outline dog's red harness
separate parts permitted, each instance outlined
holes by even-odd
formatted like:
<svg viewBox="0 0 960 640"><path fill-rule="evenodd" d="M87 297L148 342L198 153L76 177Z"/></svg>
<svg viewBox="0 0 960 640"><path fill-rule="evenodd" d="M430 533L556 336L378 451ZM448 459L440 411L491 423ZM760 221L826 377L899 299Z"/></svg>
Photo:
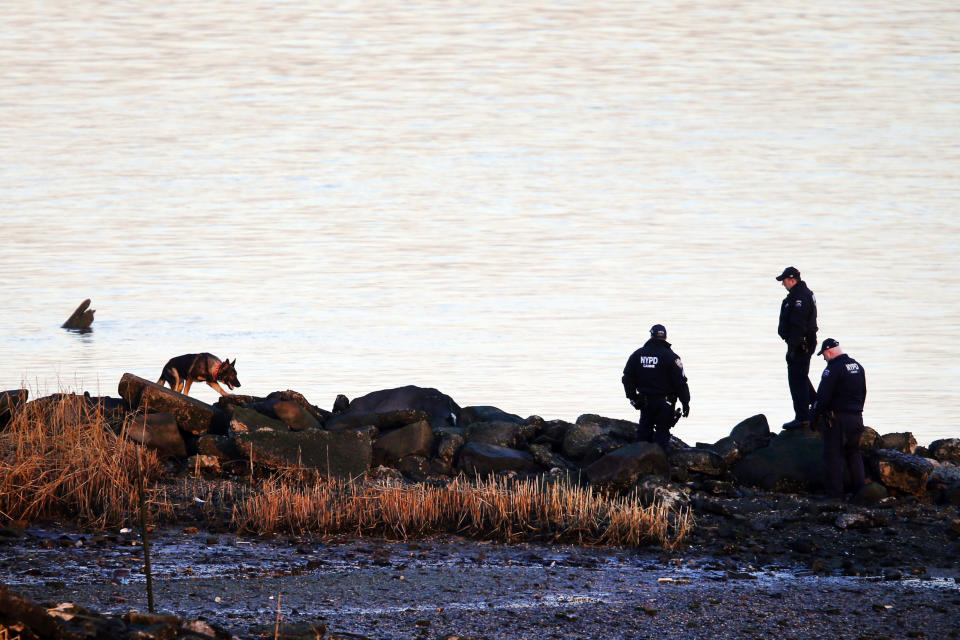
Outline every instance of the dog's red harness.
<svg viewBox="0 0 960 640"><path fill-rule="evenodd" d="M225 362L221 361L214 372L213 378L213 382L218 380L220 371L224 364L224 363Z"/></svg>

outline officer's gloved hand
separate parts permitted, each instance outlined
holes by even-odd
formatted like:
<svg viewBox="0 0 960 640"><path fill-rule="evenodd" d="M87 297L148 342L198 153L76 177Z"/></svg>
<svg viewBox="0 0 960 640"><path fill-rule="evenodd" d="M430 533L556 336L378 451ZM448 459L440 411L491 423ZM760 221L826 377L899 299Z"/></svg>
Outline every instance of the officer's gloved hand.
<svg viewBox="0 0 960 640"><path fill-rule="evenodd" d="M689 416L690 406L689 408L689 403L683 403L682 406L682 415L683 417L687 417Z"/></svg>

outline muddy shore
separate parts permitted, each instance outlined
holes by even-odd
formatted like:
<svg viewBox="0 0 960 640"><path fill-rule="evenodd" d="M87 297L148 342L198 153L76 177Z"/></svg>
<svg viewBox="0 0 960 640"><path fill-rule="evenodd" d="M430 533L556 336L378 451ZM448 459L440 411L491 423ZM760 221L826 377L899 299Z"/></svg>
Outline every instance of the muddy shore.
<svg viewBox="0 0 960 640"><path fill-rule="evenodd" d="M960 638L960 540L954 528L957 510L924 504L905 497L867 508L788 494L737 492L736 497L698 491L692 495L698 526L686 547L670 553L656 548L619 549L524 543L505 545L448 537L412 542L349 538L247 537L191 525L163 527L154 532L151 555L157 611L210 622L241 638L273 637L278 611L285 637L320 637L387 638L732 638L755 637L812 638ZM47 525L0 537L0 582L45 606L70 601L106 615L147 609L142 547L135 531L84 533Z"/></svg>

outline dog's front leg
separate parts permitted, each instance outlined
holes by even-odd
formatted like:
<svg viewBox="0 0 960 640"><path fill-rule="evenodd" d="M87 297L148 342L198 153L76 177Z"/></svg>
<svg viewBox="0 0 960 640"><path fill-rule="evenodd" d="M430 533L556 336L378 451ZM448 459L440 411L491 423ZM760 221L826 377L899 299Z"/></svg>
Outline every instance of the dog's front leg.
<svg viewBox="0 0 960 640"><path fill-rule="evenodd" d="M216 381L211 381L206 383L215 390L222 396L231 395L223 389Z"/></svg>

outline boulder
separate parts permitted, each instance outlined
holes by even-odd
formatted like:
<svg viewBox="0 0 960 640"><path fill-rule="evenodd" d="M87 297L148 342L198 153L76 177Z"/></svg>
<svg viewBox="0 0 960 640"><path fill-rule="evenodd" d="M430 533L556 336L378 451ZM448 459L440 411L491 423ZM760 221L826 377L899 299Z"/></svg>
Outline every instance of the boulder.
<svg viewBox="0 0 960 640"><path fill-rule="evenodd" d="M0 583L0 627L6 636L7 629L17 629L19 632L10 637L15 638L21 635L27 638L41 638L64 639L74 637L61 620L53 616L43 607L24 597L10 591L6 584Z"/></svg>
<svg viewBox="0 0 960 640"><path fill-rule="evenodd" d="M300 431L320 428L320 423L314 415L294 400L284 400L277 396L267 398L247 406L265 415L279 420L287 425L292 431Z"/></svg>
<svg viewBox="0 0 960 640"><path fill-rule="evenodd" d="M555 469L566 470L574 470L576 466L559 454L552 451L550 447L544 444L531 444L528 449L535 462L542 467L549 470Z"/></svg>
<svg viewBox="0 0 960 640"><path fill-rule="evenodd" d="M960 438L951 438L949 439L940 439L932 442L928 448L931 457L937 460L956 463L960 463Z"/></svg>
<svg viewBox="0 0 960 640"><path fill-rule="evenodd" d="M214 420L214 408L210 405L129 373L125 373L119 382L118 389L120 395L131 409L141 409L145 412L168 412L175 415L178 427L185 432L197 435L208 432Z"/></svg>
<svg viewBox="0 0 960 640"><path fill-rule="evenodd" d="M909 454L915 454L917 447L917 442L912 433L908 432L902 432L900 433L889 433L881 436L878 448L893 450Z"/></svg>
<svg viewBox="0 0 960 640"><path fill-rule="evenodd" d="M867 482L863 488L853 497L852 502L857 505L866 506L873 505L878 503L889 496L887 489L882 484L875 482Z"/></svg>
<svg viewBox="0 0 960 640"><path fill-rule="evenodd" d="M241 459L243 456L242 452L237 448L235 440L230 437L222 435L205 434L198 437L191 446L188 446L188 453L209 457L215 457L222 462L232 461Z"/></svg>
<svg viewBox="0 0 960 640"><path fill-rule="evenodd" d="M230 420L229 429L229 434L234 437L240 433L254 432L263 430L285 432L290 431L289 425L282 421L250 408L242 407L236 407Z"/></svg>
<svg viewBox="0 0 960 640"><path fill-rule="evenodd" d="M237 432L235 438L238 449L255 464L272 469L281 469L296 467L318 470L322 475L352 478L362 475L370 468L372 456L372 444L369 432L351 431L332 432L323 430L295 432L266 429Z"/></svg>
<svg viewBox="0 0 960 640"><path fill-rule="evenodd" d="M389 432L374 440L372 452L374 465L388 464L407 456L415 455L427 458L431 453L434 435L429 424L425 419Z"/></svg>
<svg viewBox="0 0 960 640"><path fill-rule="evenodd" d="M560 449L568 431L576 425L572 423L561 420L550 420L539 423L539 434L533 441L542 444L548 444L555 450Z"/></svg>
<svg viewBox="0 0 960 640"><path fill-rule="evenodd" d="M465 442L461 429L452 427L434 432L434 441L436 448L431 464L432 473L447 475L453 472L454 464Z"/></svg>
<svg viewBox="0 0 960 640"><path fill-rule="evenodd" d="M740 460L747 452L742 451L740 443L730 435L719 440L715 444L700 443L696 443L696 448L709 450L714 452L722 458L728 468Z"/></svg>
<svg viewBox="0 0 960 640"><path fill-rule="evenodd" d="M708 449L698 448L687 448L683 449L671 449L668 454L668 460L671 467L684 471L680 475L685 477L686 472L694 472L715 477L725 474L727 470L727 465L722 457L717 453Z"/></svg>
<svg viewBox="0 0 960 640"><path fill-rule="evenodd" d="M609 418L593 414L583 414L578 417L576 421L576 425L586 425L591 424L599 426L606 434L616 439L627 443L636 441L637 437L638 423L633 421Z"/></svg>
<svg viewBox="0 0 960 640"><path fill-rule="evenodd" d="M352 400L344 413L348 415L355 413L380 413L401 410L415 410L427 412L431 426L435 429L445 425L455 426L461 409L450 397L432 388L425 388L410 385L402 387L376 391Z"/></svg>
<svg viewBox="0 0 960 640"><path fill-rule="evenodd" d="M608 489L618 491L626 490L633 486L639 477L652 474L664 476L668 476L670 471L669 464L662 448L655 444L647 442L639 442L621 447L604 455L585 468L586 476L592 484Z"/></svg>
<svg viewBox="0 0 960 640"><path fill-rule="evenodd" d="M319 424L323 424L331 417L332 413L312 404L300 393L292 390L275 391L268 394L267 399L274 400L272 399L294 402L310 414Z"/></svg>
<svg viewBox="0 0 960 640"><path fill-rule="evenodd" d="M876 430L869 426L865 426L863 434L861 435L860 446L861 451L871 451L875 449L881 448L881 436Z"/></svg>
<svg viewBox="0 0 960 640"><path fill-rule="evenodd" d="M567 458L582 465L587 465L597 460L604 455L622 446L623 442L615 439L609 434L607 428L600 423L587 420L575 425L567 431L560 449L561 453Z"/></svg>
<svg viewBox="0 0 960 640"><path fill-rule="evenodd" d="M949 463L945 463L935 467L928 478L927 489L930 494L938 504L948 504L960 507L960 467Z"/></svg>
<svg viewBox="0 0 960 640"><path fill-rule="evenodd" d="M690 496L681 485L676 484L659 475L649 475L638 480L634 487L639 500L646 506L661 504L670 510L677 510L690 506Z"/></svg>
<svg viewBox="0 0 960 640"><path fill-rule="evenodd" d="M796 429L783 432L771 441L769 446L757 450L743 457L732 469L732 474L739 483L758 487L770 491L782 491L791 492L802 491L815 492L823 489L824 466L822 458L823 454L823 442L816 432L806 429Z"/></svg>
<svg viewBox="0 0 960 640"><path fill-rule="evenodd" d="M423 411L414 409L402 409L379 412L352 412L333 415L326 423L326 429L336 431L353 429L371 425L376 427L381 432L399 428L423 420L430 420L429 414Z"/></svg>
<svg viewBox="0 0 960 640"><path fill-rule="evenodd" d="M172 413L164 412L145 414L136 414L128 423L125 433L128 438L142 445L156 450L161 458L172 457L184 457L188 454L186 444L177 425L176 418Z"/></svg>
<svg viewBox="0 0 960 640"><path fill-rule="evenodd" d="M534 473L541 470L529 453L522 451L499 446L473 442L464 445L460 453L459 468L468 474L481 476L493 473L513 471L521 474Z"/></svg>
<svg viewBox="0 0 960 640"><path fill-rule="evenodd" d="M467 425L464 435L466 441L488 444L517 449L525 449L534 433L537 426L509 421L497 421L495 422L478 422Z"/></svg>
<svg viewBox="0 0 960 640"><path fill-rule="evenodd" d="M768 446L772 435L769 426L767 419L764 414L757 414L738 423L730 432L729 437L739 445L737 448L741 457L747 455L760 448Z"/></svg>
<svg viewBox="0 0 960 640"><path fill-rule="evenodd" d="M14 389L0 392L0 431L6 426L15 412L25 405L29 397L29 393L27 389Z"/></svg>
<svg viewBox="0 0 960 640"><path fill-rule="evenodd" d="M934 468L934 464L924 458L894 450L878 449L871 454L870 461L871 476L888 488L906 494L919 496L925 493L927 481Z"/></svg>
<svg viewBox="0 0 960 640"><path fill-rule="evenodd" d="M394 467L403 474L403 476L415 482L421 482L425 480L430 473L431 469L430 461L426 457L418 455L409 455L398 460L394 463Z"/></svg>
<svg viewBox="0 0 960 640"><path fill-rule="evenodd" d="M505 412L496 407L490 406L472 406L461 408L457 424L462 425L470 425L477 422L504 422L523 423L524 419L517 415Z"/></svg>

